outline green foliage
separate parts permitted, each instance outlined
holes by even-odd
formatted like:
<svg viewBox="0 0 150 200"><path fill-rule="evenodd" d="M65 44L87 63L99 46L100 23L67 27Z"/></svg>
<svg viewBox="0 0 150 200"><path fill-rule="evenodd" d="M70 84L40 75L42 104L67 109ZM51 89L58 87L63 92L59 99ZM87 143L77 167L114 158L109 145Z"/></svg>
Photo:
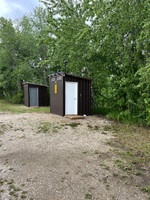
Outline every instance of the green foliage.
<svg viewBox="0 0 150 200"><path fill-rule="evenodd" d="M38 83L48 84L47 74L59 72L64 70L64 61L69 60L67 67L67 72L90 77L94 80L92 84L93 92L96 102L99 108L93 111L97 113L105 114L109 118L113 118L121 121L138 123L146 125L150 125L150 83L149 79L150 65L150 47L149 43L150 35L150 9L148 0L114 0L110 1L100 0L90 1L84 0L80 1L70 0L48 0L40 0L45 4L46 9L40 8L36 8L32 14L25 16L14 25L10 20L0 18L0 90L1 91L0 97L6 97L11 98L22 90L22 80Z"/></svg>
<svg viewBox="0 0 150 200"><path fill-rule="evenodd" d="M11 102L15 104L19 104L23 103L23 96L24 98L23 93L18 93L12 97Z"/></svg>

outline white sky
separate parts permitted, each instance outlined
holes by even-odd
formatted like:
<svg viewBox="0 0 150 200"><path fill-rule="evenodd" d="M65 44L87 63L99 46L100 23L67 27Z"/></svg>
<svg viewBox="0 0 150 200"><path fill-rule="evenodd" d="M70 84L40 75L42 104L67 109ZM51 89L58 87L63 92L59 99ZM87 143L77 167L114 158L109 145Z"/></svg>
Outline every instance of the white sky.
<svg viewBox="0 0 150 200"><path fill-rule="evenodd" d="M33 8L34 8L39 5L40 5L39 1L37 0L0 0L0 17L10 18L14 20L15 19L20 18L25 14L31 12L32 12Z"/></svg>

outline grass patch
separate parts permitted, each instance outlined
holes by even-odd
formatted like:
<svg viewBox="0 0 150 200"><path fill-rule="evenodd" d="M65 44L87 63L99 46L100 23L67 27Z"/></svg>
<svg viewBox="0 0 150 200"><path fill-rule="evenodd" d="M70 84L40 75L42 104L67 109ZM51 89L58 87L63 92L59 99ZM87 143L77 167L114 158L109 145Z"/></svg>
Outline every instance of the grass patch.
<svg viewBox="0 0 150 200"><path fill-rule="evenodd" d="M99 127L97 125L93 126L89 124L87 126L89 130L94 131L98 131L99 129Z"/></svg>
<svg viewBox="0 0 150 200"><path fill-rule="evenodd" d="M2 135L6 132L4 131L7 131L12 128L12 126L7 124L1 123L0 124L0 135Z"/></svg>
<svg viewBox="0 0 150 200"><path fill-rule="evenodd" d="M53 133L57 133L58 131L61 127L55 124L56 123L46 122L41 122L39 126L38 125L38 129L36 133L47 133L52 132Z"/></svg>
<svg viewBox="0 0 150 200"><path fill-rule="evenodd" d="M88 193L85 194L85 199L92 199L92 195Z"/></svg>
<svg viewBox="0 0 150 200"><path fill-rule="evenodd" d="M86 150L88 151L83 151L82 154L86 154L90 151Z"/></svg>
<svg viewBox="0 0 150 200"><path fill-rule="evenodd" d="M99 162L101 163L99 164L102 168L103 166L103 169L109 170L111 168L103 162Z"/></svg>
<svg viewBox="0 0 150 200"><path fill-rule="evenodd" d="M0 100L0 112L4 112L19 113L31 113L35 112L40 113L50 113L50 108L48 107L37 107L39 108L26 107L22 104L13 104L5 100Z"/></svg>
<svg viewBox="0 0 150 200"><path fill-rule="evenodd" d="M48 122L44 122L40 123L40 125L38 126L38 130L37 133L46 133L50 132L50 130L52 127L52 123Z"/></svg>
<svg viewBox="0 0 150 200"><path fill-rule="evenodd" d="M69 127L75 128L79 126L80 125L82 124L80 123L75 122L71 123L65 125L67 126L71 126Z"/></svg>
<svg viewBox="0 0 150 200"><path fill-rule="evenodd" d="M135 176L141 176L141 177L143 181L142 182L138 182L137 187L139 187L143 192L150 193L149 179L150 171L150 129L147 127L141 127L134 125L121 124L115 122L109 127L104 128L108 130L115 134L115 138L111 140L110 145L114 147L114 152L119 155L120 159L118 159L114 160L114 166L119 168L127 172L128 177L133 181L137 180ZM125 176L120 176L120 178L125 178Z"/></svg>
<svg viewBox="0 0 150 200"><path fill-rule="evenodd" d="M133 165L139 167L144 167L144 166L149 164L150 160L150 130L149 128L139 127L133 125L129 125L117 123L115 123L110 127L104 128L108 130L110 130L114 133L115 133L116 138L112 140L110 144L115 147L117 147L116 152L122 157L128 161ZM121 148L121 152L120 150Z"/></svg>
<svg viewBox="0 0 150 200"><path fill-rule="evenodd" d="M150 193L150 186L144 186L140 188L141 190L141 191L145 192Z"/></svg>

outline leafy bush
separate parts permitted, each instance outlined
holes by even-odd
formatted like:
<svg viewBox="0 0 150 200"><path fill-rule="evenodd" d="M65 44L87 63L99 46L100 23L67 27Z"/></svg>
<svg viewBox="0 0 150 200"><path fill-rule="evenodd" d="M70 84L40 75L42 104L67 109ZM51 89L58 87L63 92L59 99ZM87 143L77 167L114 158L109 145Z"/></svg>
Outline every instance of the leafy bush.
<svg viewBox="0 0 150 200"><path fill-rule="evenodd" d="M18 93L12 97L11 102L15 104L18 104L23 103L23 93Z"/></svg>

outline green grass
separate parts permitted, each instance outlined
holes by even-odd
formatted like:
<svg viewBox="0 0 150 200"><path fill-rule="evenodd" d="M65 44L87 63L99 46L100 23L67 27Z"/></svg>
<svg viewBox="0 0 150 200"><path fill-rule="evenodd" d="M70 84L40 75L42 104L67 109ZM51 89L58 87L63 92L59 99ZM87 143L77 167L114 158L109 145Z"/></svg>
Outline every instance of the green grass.
<svg viewBox="0 0 150 200"><path fill-rule="evenodd" d="M80 125L82 124L75 122L71 122L73 123L66 124L66 126L71 126L69 127L75 128L79 126Z"/></svg>
<svg viewBox="0 0 150 200"><path fill-rule="evenodd" d="M85 194L85 199L92 199L92 195L88 193Z"/></svg>
<svg viewBox="0 0 150 200"><path fill-rule="evenodd" d="M109 128L107 126L107 129L111 130L111 132L115 133L116 138L110 142L112 146L117 147L116 152L122 157L127 160L130 164L135 166L142 167L145 165L148 165L150 161L150 130L149 128L139 127L134 125L130 125L117 123L113 123ZM106 129L106 127L103 128Z"/></svg>
<svg viewBox="0 0 150 200"><path fill-rule="evenodd" d="M40 125L38 126L38 130L37 133L46 133L50 132L51 129L53 124L49 122L44 122L40 123Z"/></svg>
<svg viewBox="0 0 150 200"><path fill-rule="evenodd" d="M98 131L99 129L99 127L97 125L93 126L89 124L87 126L89 130L94 131Z"/></svg>
<svg viewBox="0 0 150 200"><path fill-rule="evenodd" d="M26 107L22 104L13 104L5 100L0 100L0 112L4 112L19 113L31 113L35 112L42 113L48 113L50 112L50 108L48 107L37 107L39 108Z"/></svg>

